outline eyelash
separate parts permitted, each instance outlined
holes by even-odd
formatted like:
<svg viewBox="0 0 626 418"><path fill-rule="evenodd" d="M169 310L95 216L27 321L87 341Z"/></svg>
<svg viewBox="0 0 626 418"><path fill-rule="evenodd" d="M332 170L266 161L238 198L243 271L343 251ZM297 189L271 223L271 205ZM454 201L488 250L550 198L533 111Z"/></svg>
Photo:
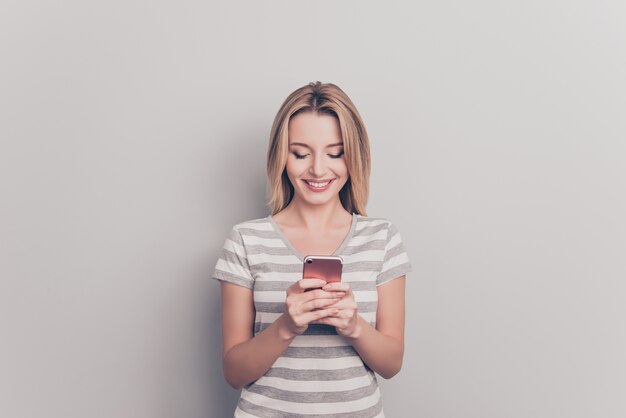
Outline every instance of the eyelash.
<svg viewBox="0 0 626 418"><path fill-rule="evenodd" d="M330 157L335 159L339 158L344 155L344 153L343 151L338 154L334 155L332 154L328 154ZM294 152L292 153L296 158L297 159L302 159L306 157L306 155L300 155Z"/></svg>

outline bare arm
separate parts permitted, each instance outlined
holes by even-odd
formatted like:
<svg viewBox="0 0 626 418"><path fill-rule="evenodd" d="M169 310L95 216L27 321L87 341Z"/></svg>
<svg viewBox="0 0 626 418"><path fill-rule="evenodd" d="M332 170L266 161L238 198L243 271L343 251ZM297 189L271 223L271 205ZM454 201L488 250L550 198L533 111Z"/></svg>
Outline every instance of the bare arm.
<svg viewBox="0 0 626 418"><path fill-rule="evenodd" d="M239 389L261 377L272 365L295 337L305 331L311 321L321 318L332 313L336 309L322 309L313 311L313 309L324 307L336 302L343 293L315 290L305 293L304 289L311 287L318 287L326 282L320 280L304 279L297 282L287 290L286 311L269 326L254 336L253 331L255 314L252 289L225 282L221 282L222 314L223 365L225 379L234 389Z"/></svg>
<svg viewBox="0 0 626 418"><path fill-rule="evenodd" d="M405 276L401 276L377 287L378 295L378 302L376 322L376 328L373 327L356 312L356 305L351 292L340 302L331 306L343 306L337 316L330 316L318 322L336 326L339 334L347 337L366 364L383 378L388 379L392 377L400 371L402 365L404 348L405 296ZM324 289L344 289L347 283L333 283L324 287Z"/></svg>
<svg viewBox="0 0 626 418"><path fill-rule="evenodd" d="M222 312L223 366L225 379L234 389L240 389L248 383L255 380L263 374L286 348L292 340L278 332L279 328L276 322L253 338L254 317L253 290L229 283L221 282Z"/></svg>

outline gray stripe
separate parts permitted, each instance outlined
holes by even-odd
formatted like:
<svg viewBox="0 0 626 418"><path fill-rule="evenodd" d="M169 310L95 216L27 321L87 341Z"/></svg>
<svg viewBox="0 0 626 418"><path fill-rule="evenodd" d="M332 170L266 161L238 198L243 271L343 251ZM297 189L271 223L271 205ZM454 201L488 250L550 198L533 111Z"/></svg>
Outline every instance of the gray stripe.
<svg viewBox="0 0 626 418"><path fill-rule="evenodd" d="M345 282L350 285L350 289L354 291L368 291L375 290L375 286L376 285L372 286L372 281L351 281L349 282Z"/></svg>
<svg viewBox="0 0 626 418"><path fill-rule="evenodd" d="M366 375L368 371L367 367L364 365L332 370L324 370L314 369L302 370L286 368L272 367L266 372L265 376L274 377L278 377L289 380L310 381L322 381L345 380Z"/></svg>
<svg viewBox="0 0 626 418"><path fill-rule="evenodd" d="M285 302L255 302L255 308L257 312L268 313L280 313L284 312ZM368 312L376 312L377 302L357 302L357 311L365 313Z"/></svg>
<svg viewBox="0 0 626 418"><path fill-rule="evenodd" d="M250 271L247 260L245 257L240 256L234 252L231 251L225 248L223 248L220 255L220 259L242 267L246 270Z"/></svg>
<svg viewBox="0 0 626 418"><path fill-rule="evenodd" d="M243 241L238 231L234 226L229 233L228 238L229 239L243 246Z"/></svg>
<svg viewBox="0 0 626 418"><path fill-rule="evenodd" d="M254 304L257 312L270 313L283 313L285 304L284 302L259 302L255 301Z"/></svg>
<svg viewBox="0 0 626 418"><path fill-rule="evenodd" d="M345 346L325 347L288 347L281 355L281 357L296 358L308 358L323 359L338 358L358 356L358 354L354 348L350 345Z"/></svg>
<svg viewBox="0 0 626 418"><path fill-rule="evenodd" d="M220 270L216 270L213 274L212 278L233 283L239 285L252 289L254 284L254 282L248 279L237 276L232 274L232 273Z"/></svg>
<svg viewBox="0 0 626 418"><path fill-rule="evenodd" d="M383 263L387 261L391 258L402 253L406 253L403 245L400 241L397 245L390 249L386 251L385 256L383 260Z"/></svg>
<svg viewBox="0 0 626 418"><path fill-rule="evenodd" d="M404 275L412 270L411 264L408 262L406 262L382 273L378 276L376 280L376 284L379 285L388 281Z"/></svg>
<svg viewBox="0 0 626 418"><path fill-rule="evenodd" d="M390 241L399 231L395 224L394 224L390 222L388 225L388 228L387 241Z"/></svg>
<svg viewBox="0 0 626 418"><path fill-rule="evenodd" d="M294 283L286 281L270 281L260 280L255 282L255 286L254 287L255 291L285 291ZM360 291L375 290L375 285L373 281L357 281L355 282L348 282L352 291Z"/></svg>
<svg viewBox="0 0 626 418"><path fill-rule="evenodd" d="M291 263L285 264L262 262L253 266L253 268L256 272L263 273L273 273L277 272L290 273L302 273L303 269L302 263ZM348 263L343 264L342 271L346 273L380 271L382 265L382 261L360 261L356 262Z"/></svg>
<svg viewBox="0 0 626 418"><path fill-rule="evenodd" d="M270 247L262 245L247 245L246 250L247 254L252 255L264 254L271 255L293 255L293 252L289 248L285 247Z"/></svg>
<svg viewBox="0 0 626 418"><path fill-rule="evenodd" d="M296 392L283 390L264 385L254 384L246 389L250 392L256 393L270 398L284 401L304 403L332 403L357 400L371 395L376 391L377 385L377 381L373 380L370 384L360 388L344 391L322 392Z"/></svg>
<svg viewBox="0 0 626 418"><path fill-rule="evenodd" d="M303 415L290 413L257 405L240 398L238 405L240 409L254 416L265 418L283 418L287 417L292 418L363 418L373 418L382 412L382 398L373 406L365 409L351 412L332 414L307 414Z"/></svg>
<svg viewBox="0 0 626 418"><path fill-rule="evenodd" d="M372 235L383 230L387 230L388 226L385 222L381 224L371 226L367 226L361 229L356 232L355 236L365 236Z"/></svg>
<svg viewBox="0 0 626 418"><path fill-rule="evenodd" d="M259 280L255 282L254 287L255 291L286 291L288 287L290 287L294 282L280 281L271 281Z"/></svg>
<svg viewBox="0 0 626 418"><path fill-rule="evenodd" d="M371 302L357 302L357 311L360 312L367 313L372 312L376 312L377 307L377 303L378 302L375 301Z"/></svg>
<svg viewBox="0 0 626 418"><path fill-rule="evenodd" d="M361 216L360 220L363 222L380 221L384 221L389 222L388 219L381 217L371 217Z"/></svg>

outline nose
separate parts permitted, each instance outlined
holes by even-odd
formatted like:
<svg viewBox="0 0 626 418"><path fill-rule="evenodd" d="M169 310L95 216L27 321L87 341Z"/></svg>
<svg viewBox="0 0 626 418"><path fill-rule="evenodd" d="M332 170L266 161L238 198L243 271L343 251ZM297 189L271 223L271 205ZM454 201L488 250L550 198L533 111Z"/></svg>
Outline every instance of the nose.
<svg viewBox="0 0 626 418"><path fill-rule="evenodd" d="M312 176L318 179L321 179L326 172L326 166L325 168L324 158L321 156L313 156L311 164L309 168L309 171Z"/></svg>

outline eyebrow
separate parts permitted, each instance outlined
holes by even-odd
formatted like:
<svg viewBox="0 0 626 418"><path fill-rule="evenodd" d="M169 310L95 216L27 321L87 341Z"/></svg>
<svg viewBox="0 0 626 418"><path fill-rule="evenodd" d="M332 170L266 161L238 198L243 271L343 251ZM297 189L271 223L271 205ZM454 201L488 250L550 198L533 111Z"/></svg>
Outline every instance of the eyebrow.
<svg viewBox="0 0 626 418"><path fill-rule="evenodd" d="M297 142L293 142L293 143L288 144L289 146L296 145L305 147L310 148L310 146L304 143ZM343 146L343 143L336 143L334 144L330 144L326 146L326 148L330 147Z"/></svg>

